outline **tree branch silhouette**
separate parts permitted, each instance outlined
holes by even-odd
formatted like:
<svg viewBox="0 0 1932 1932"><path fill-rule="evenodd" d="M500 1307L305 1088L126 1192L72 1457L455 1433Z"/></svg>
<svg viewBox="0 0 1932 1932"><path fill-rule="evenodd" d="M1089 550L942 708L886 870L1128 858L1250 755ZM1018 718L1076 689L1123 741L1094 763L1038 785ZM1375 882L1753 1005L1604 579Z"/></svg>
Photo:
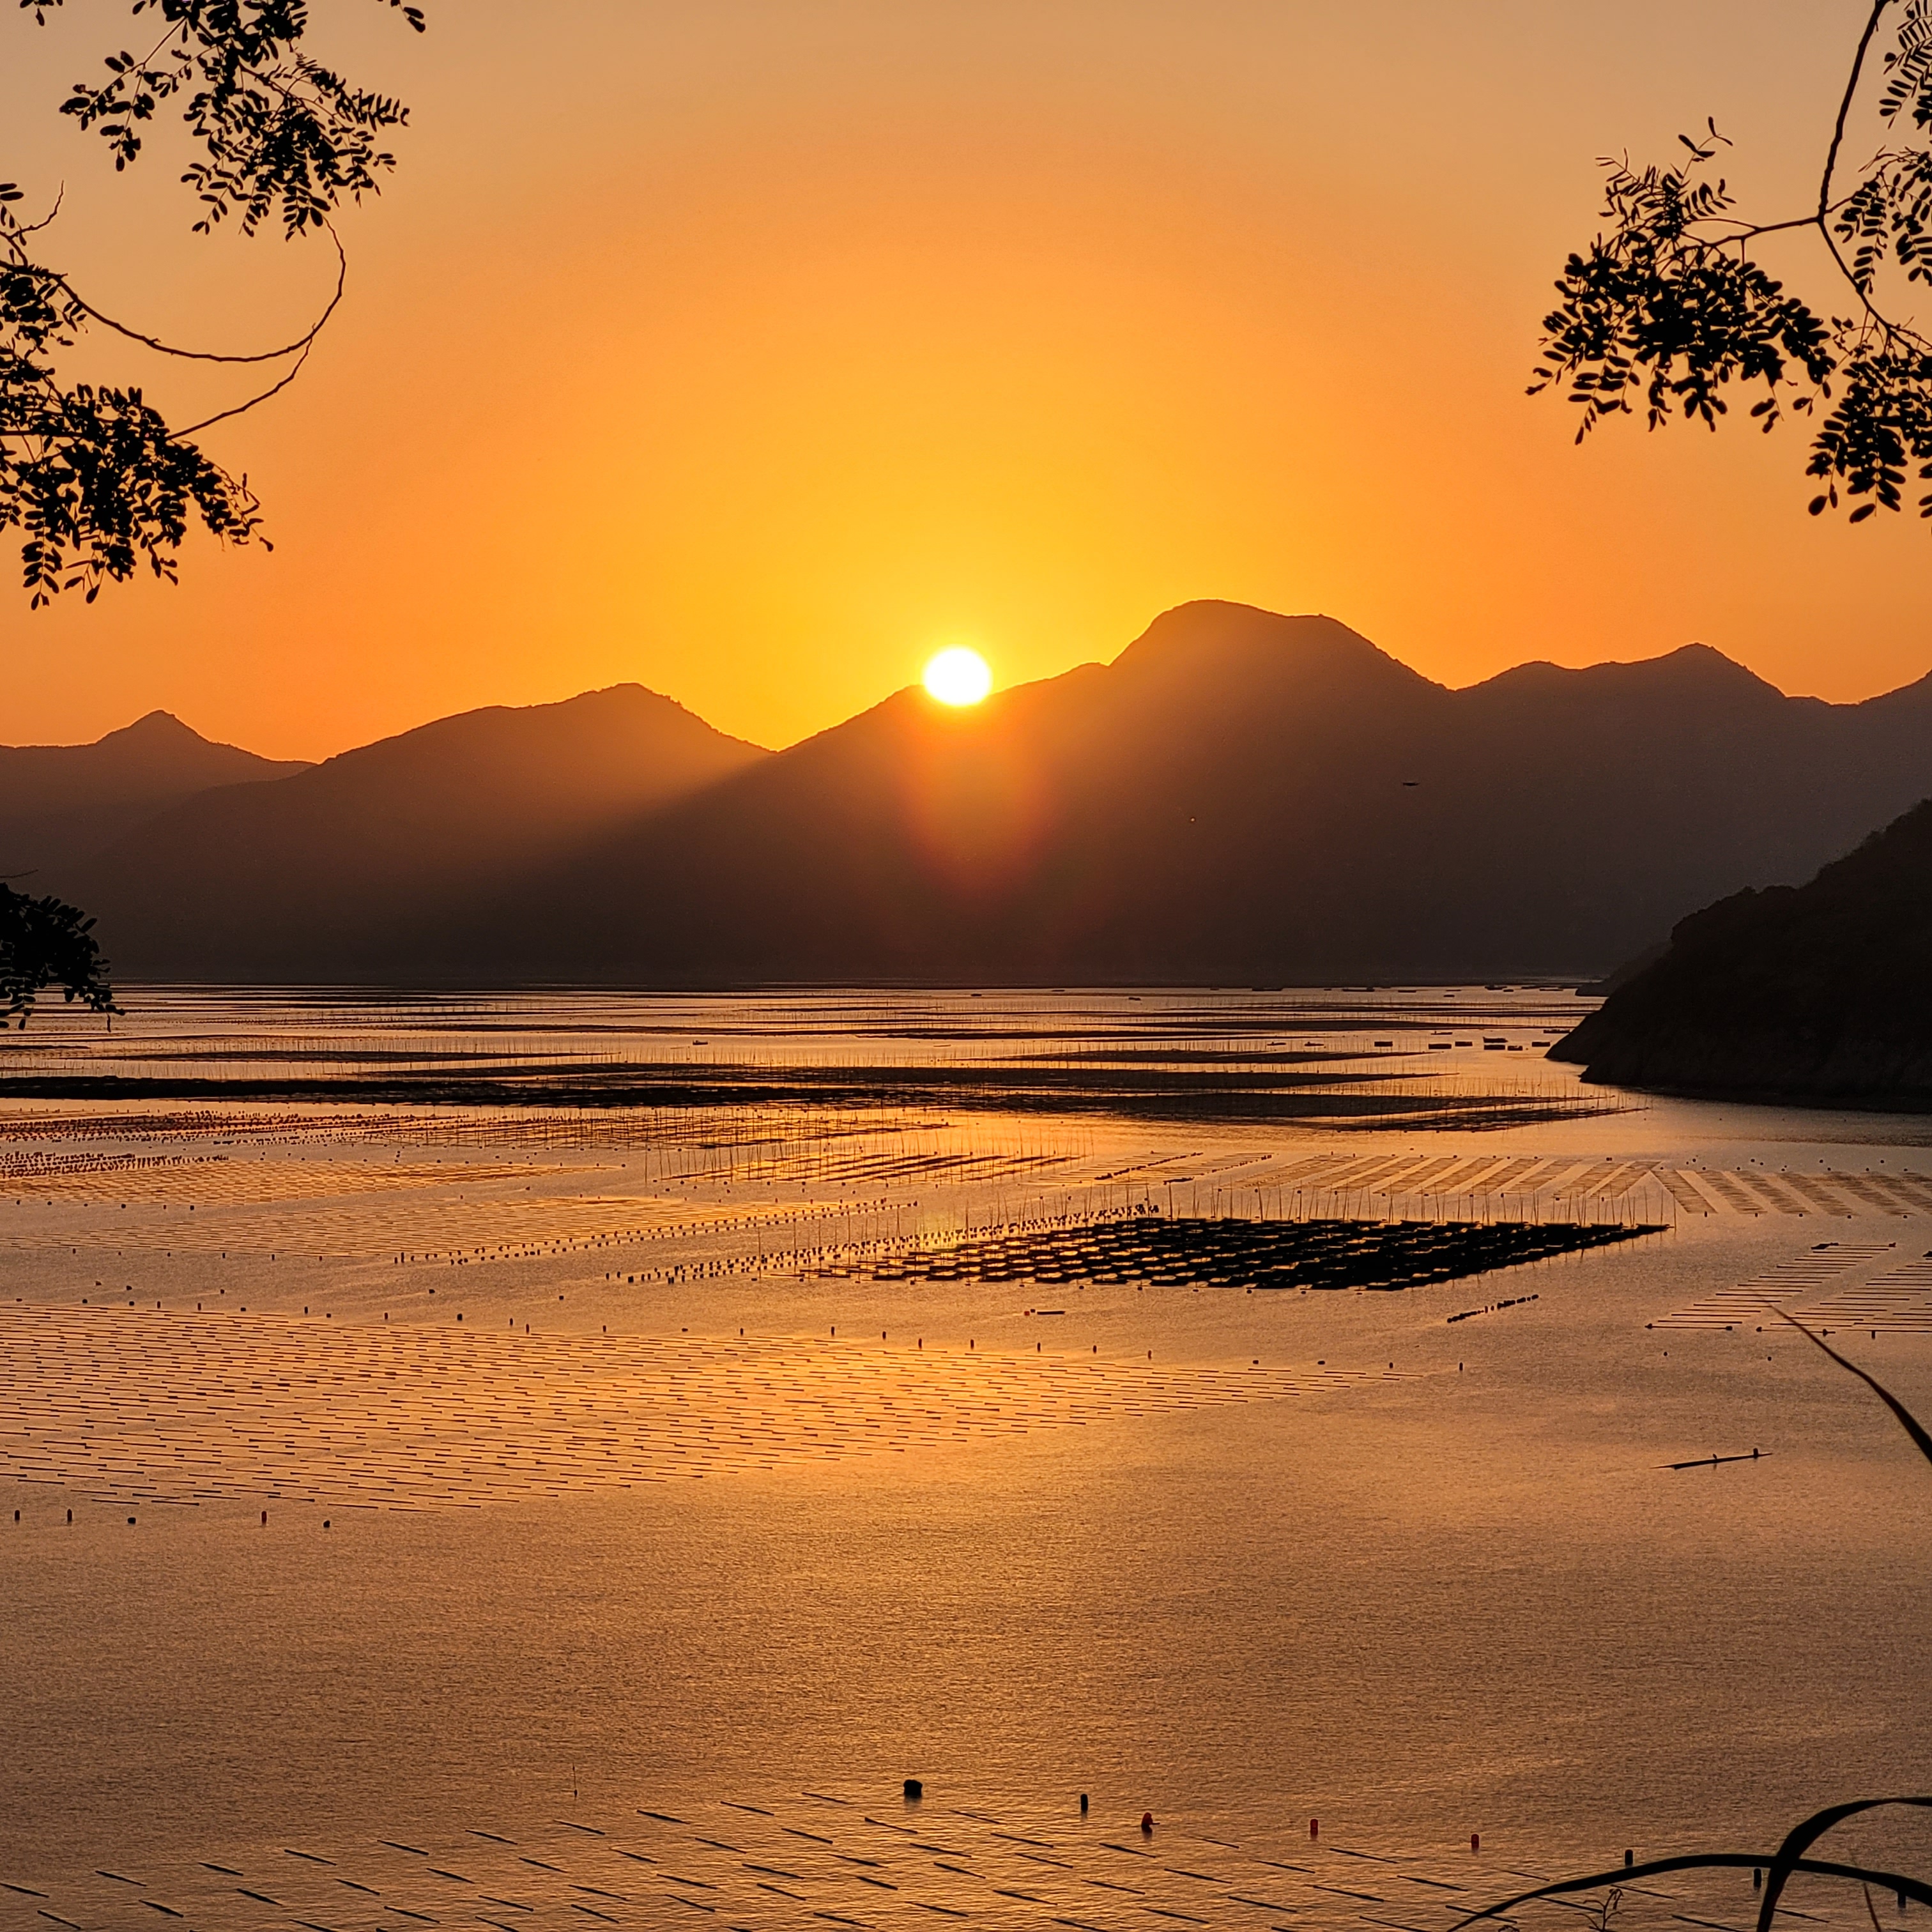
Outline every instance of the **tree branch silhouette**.
<svg viewBox="0 0 1932 1932"><path fill-rule="evenodd" d="M1816 422L1804 472L1824 485L1808 505L1811 514L1850 506L1851 523L1904 506L1910 474L1932 482L1932 341L1892 304L1889 285L1932 283L1932 0L1874 0L1856 41L1820 170L1816 208L1803 215L1754 222L1738 214L1727 182L1706 172L1728 142L1709 118L1703 136L1679 136L1689 158L1671 167L1605 159L1606 231L1564 263L1529 394L1559 386L1582 413L1579 441L1609 416L1634 414L1639 397L1652 430L1678 414L1715 430L1733 382L1764 387L1748 416L1768 433L1790 411ZM1829 266L1856 304L1847 316L1821 314L1766 272L1752 250L1765 237L1814 230ZM1889 20L1893 24L1876 116L1898 145L1881 146L1841 193L1844 153L1874 50ZM1919 515L1932 518L1932 490L1917 497Z"/></svg>
<svg viewBox="0 0 1932 1932"><path fill-rule="evenodd" d="M272 220L289 239L322 230L338 256L334 290L314 322L293 340L265 350L226 352L183 347L108 314L40 257L61 203L33 223L18 218L19 187L0 182L0 528L20 530L24 585L32 608L76 589L92 602L107 583L128 580L142 566L171 581L188 530L197 525L222 542L262 544L260 506L246 482L208 458L192 439L266 402L292 382L344 297L347 260L331 217L344 203L376 192L395 159L380 142L409 118L400 101L352 86L302 50L309 23L308 0L134 0L131 12L158 14L166 28L146 54L110 53L100 84L76 83L58 110L106 140L119 171L140 158L148 125L171 103L201 153L181 177L201 205L194 230L206 234L232 216L249 236ZM66 381L60 364L92 325L175 360L236 367L291 362L285 373L255 394L178 430L146 402L140 389ZM399 0L379 0L419 33L427 25L422 9ZM18 0L41 24L64 0Z"/></svg>
<svg viewBox="0 0 1932 1932"><path fill-rule="evenodd" d="M91 932L94 921L77 909L50 896L36 898L0 883L0 1029L16 1021L24 1028L38 994L58 985L67 1003L79 1002L92 1011L107 1014L119 1012L98 945Z"/></svg>

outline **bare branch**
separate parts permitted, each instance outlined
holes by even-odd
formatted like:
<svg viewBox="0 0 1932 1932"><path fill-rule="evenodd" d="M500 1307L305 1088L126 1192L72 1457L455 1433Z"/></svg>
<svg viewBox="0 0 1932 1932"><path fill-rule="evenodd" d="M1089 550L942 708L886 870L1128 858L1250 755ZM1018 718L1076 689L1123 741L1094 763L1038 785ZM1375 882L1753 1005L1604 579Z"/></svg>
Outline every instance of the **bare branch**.
<svg viewBox="0 0 1932 1932"><path fill-rule="evenodd" d="M1829 212L1832 184L1848 118L1860 81L1864 64L1881 20L1893 0L1875 0L1857 45L1847 82L1838 107L1822 175L1816 218L1822 224Z"/></svg>
<svg viewBox="0 0 1932 1932"><path fill-rule="evenodd" d="M346 288L346 256L332 224L322 224L338 256L338 270L334 290L319 317L304 333L288 344L264 351L237 353L209 352L183 348L120 322L86 299L62 272L40 267L35 268L70 298L76 308L91 320L126 338L171 358L233 365L259 364L305 352L314 342L340 303ZM16 260L23 266L31 266L23 250L15 246ZM5 239L32 231L22 229L6 232Z"/></svg>
<svg viewBox="0 0 1932 1932"><path fill-rule="evenodd" d="M311 351L313 344L303 347L296 362L277 382L249 400L186 427L177 434L184 438L194 436L218 424L248 412L290 386L299 375Z"/></svg>

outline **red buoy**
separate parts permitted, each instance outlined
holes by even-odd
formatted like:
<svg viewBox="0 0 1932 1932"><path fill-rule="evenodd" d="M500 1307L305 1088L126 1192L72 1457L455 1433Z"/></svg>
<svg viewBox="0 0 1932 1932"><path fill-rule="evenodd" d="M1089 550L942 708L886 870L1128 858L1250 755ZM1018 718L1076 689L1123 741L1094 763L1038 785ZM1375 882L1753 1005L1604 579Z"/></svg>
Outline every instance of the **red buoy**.
<svg viewBox="0 0 1932 1932"><path fill-rule="evenodd" d="M1144 1813L1141 1824L1141 1829L1144 1834L1151 1835L1154 1829L1154 1820L1150 1812Z"/></svg>
<svg viewBox="0 0 1932 1932"><path fill-rule="evenodd" d="M1480 1852L1480 1834L1472 1832L1470 1843L1470 1848L1472 1852Z"/></svg>
<svg viewBox="0 0 1932 1932"><path fill-rule="evenodd" d="M1318 1837L1318 1819L1311 1817L1310 1822L1310 1836L1312 1840Z"/></svg>

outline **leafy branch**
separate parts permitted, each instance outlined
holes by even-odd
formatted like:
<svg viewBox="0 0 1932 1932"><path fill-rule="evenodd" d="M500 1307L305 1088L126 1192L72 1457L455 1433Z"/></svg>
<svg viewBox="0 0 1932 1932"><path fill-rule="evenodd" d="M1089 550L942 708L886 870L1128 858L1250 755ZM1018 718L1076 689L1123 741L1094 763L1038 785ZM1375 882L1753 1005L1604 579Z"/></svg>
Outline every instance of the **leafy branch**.
<svg viewBox="0 0 1932 1932"><path fill-rule="evenodd" d="M92 602L107 582L126 580L142 566L173 581L178 550L194 524L234 545L262 543L260 506L247 484L210 460L191 440L204 430L258 406L292 382L343 297L347 266L330 218L344 203L376 192L395 160L381 141L407 122L407 110L392 98L354 86L303 50L310 18L305 0L134 0L132 14L158 20L164 29L146 52L108 55L102 81L76 83L59 111L106 140L118 171L140 158L148 128L165 106L175 109L201 152L182 176L202 206L194 230L205 234L232 215L248 235L272 222L290 238L322 230L338 253L334 290L315 321L291 343L244 354L183 348L113 318L41 259L39 242L59 210L29 224L19 219L20 188L0 182L0 527L21 532L24 585L33 608L77 588ZM234 365L286 364L278 379L244 400L178 430L146 403L140 388L64 382L59 361L94 325L173 359ZM402 0L378 0L422 32L423 11ZM64 0L18 0L40 24Z"/></svg>
<svg viewBox="0 0 1932 1932"><path fill-rule="evenodd" d="M106 975L106 967L90 930L95 922L81 911L51 896L35 898L0 883L0 1028L15 1020L23 1028L38 994L58 985L67 1002L79 1001L90 1010L107 1014L118 1012Z"/></svg>
<svg viewBox="0 0 1932 1932"><path fill-rule="evenodd" d="M1716 430L1732 383L1762 388L1748 415L1767 434L1790 412L1811 417L1816 425L1805 472L1824 486L1808 504L1811 514L1850 506L1852 523L1903 506L1912 475L1932 482L1932 341L1891 304L1892 286L1932 283L1932 0L1874 0L1855 48L1820 171L1815 207L1800 215L1757 222L1744 218L1725 180L1708 172L1727 142L1710 120L1702 137L1678 136L1688 157L1677 165L1632 168L1627 158L1605 160L1606 231L1564 263L1529 394L1559 388L1582 412L1579 442L1606 417L1642 410L1652 430L1678 414ZM1768 237L1810 230L1848 300L1846 314L1822 314L1764 269L1756 247ZM1848 130L1887 21L1892 26L1875 110L1889 140L1846 183L1842 163ZM1932 518L1931 490L1917 498L1920 516Z"/></svg>
<svg viewBox="0 0 1932 1932"><path fill-rule="evenodd" d="M163 103L182 98L182 118L207 153L182 176L205 206L196 230L203 232L234 213L249 234L277 213L287 232L322 226L340 202L379 190L379 175L394 167L394 156L376 145L384 133L406 125L407 110L392 98L355 87L300 50L309 22L305 0L135 0L133 13L158 14L167 29L144 56L122 52L106 57L106 79L94 86L76 82L59 110L107 140L118 170L132 164L142 152L142 128ZM382 0L420 33L427 26L422 9L399 0ZM64 0L19 0L40 20Z"/></svg>

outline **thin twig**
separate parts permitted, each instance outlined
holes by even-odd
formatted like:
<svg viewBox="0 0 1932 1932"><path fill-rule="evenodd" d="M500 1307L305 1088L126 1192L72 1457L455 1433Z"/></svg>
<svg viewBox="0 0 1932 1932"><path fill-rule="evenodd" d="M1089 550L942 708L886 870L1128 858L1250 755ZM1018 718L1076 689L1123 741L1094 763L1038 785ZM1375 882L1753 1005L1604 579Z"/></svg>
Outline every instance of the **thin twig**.
<svg viewBox="0 0 1932 1932"><path fill-rule="evenodd" d="M332 223L322 223L338 256L338 274L334 290L320 316L304 334L290 344L266 352L232 355L180 348L120 322L87 302L61 273L41 267L37 270L62 291L87 316L123 336L172 358L236 365L261 364L304 352L311 346L342 300L346 285L346 254ZM22 266L38 267L27 261L16 248L16 255Z"/></svg>
<svg viewBox="0 0 1932 1932"><path fill-rule="evenodd" d="M1863 65L1881 20L1892 0L1876 0L1857 45L1846 85L1840 103L1820 181L1816 219L1820 236L1836 266L1857 296L1868 317L1888 334L1900 332L1876 308L1849 265L1830 230L1831 187L1850 112L1862 75Z"/></svg>
<svg viewBox="0 0 1932 1932"><path fill-rule="evenodd" d="M1932 1808L1932 1796L1915 1796L1849 1802L1827 1808L1812 1816L1790 1832L1766 1872L1763 1893L1756 1922L1756 1932L1772 1932L1778 1903L1790 1877L1808 1864L1802 1854L1820 1838L1854 1816L1894 1807L1921 1809ZM1858 1873L1861 1879L1892 1884L1890 1877L1874 1872ZM1919 1894L1909 1887L1896 1887L1901 1896Z"/></svg>
<svg viewBox="0 0 1932 1932"><path fill-rule="evenodd" d="M1892 0L1876 0L1858 42L1847 83L1840 104L1820 183L1817 218L1822 223L1830 212L1830 188L1838 155L1844 139L1848 117L1861 76L1864 62L1881 20Z"/></svg>
<svg viewBox="0 0 1932 1932"><path fill-rule="evenodd" d="M281 378L266 390L243 403L223 411L174 433L180 438L190 437L215 424L250 411L289 386L300 374L314 346L312 344L302 348L297 360Z"/></svg>
<svg viewBox="0 0 1932 1932"><path fill-rule="evenodd" d="M46 215L39 220L31 224L10 221L7 225L13 235L24 236L40 232L50 226L58 214L64 201L64 182L57 191L53 204Z"/></svg>
<svg viewBox="0 0 1932 1932"><path fill-rule="evenodd" d="M110 98L131 76L139 82L149 80L151 64L171 40L187 36L188 27L185 21L178 26L170 26L147 55L132 67L122 70L106 86L95 88L86 97L91 110L97 114L118 111L106 105Z"/></svg>
<svg viewBox="0 0 1932 1932"><path fill-rule="evenodd" d="M1626 1883L1636 1879L1676 1871L1711 1868L1764 1868L1773 1864L1772 1858L1760 1852L1690 1854L1655 1860L1540 1886L1469 1914L1449 1928L1449 1932L1466 1932L1466 1929L1536 1900ZM1908 1876L1833 1862L1800 1858L1790 1868L1816 1876L1840 1877L1891 1887L1902 1895L1932 1905L1932 1886Z"/></svg>

